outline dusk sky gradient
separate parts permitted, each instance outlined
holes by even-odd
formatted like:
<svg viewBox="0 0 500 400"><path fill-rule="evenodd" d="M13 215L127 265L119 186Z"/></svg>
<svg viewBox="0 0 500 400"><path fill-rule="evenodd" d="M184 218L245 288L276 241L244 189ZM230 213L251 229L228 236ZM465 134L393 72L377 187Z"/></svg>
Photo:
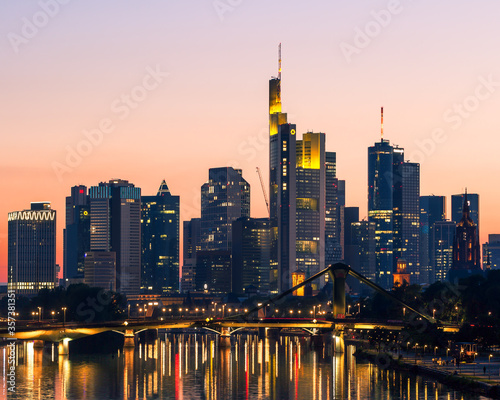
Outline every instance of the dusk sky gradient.
<svg viewBox="0 0 500 400"><path fill-rule="evenodd" d="M153 195L164 178L173 194L181 196L181 221L200 216L200 187L208 178L208 168L231 165L243 169L243 176L251 185L251 216L260 217L267 215L256 167L262 168L268 191L268 80L277 73L277 47L281 41L283 57L282 88L283 110L299 132L316 131L326 132L327 151L337 151L337 176L347 182L347 206L360 206L360 217L367 216L367 148L380 139L380 107L384 106L384 138L405 149L405 159L421 163L421 195L446 195L450 208L450 195L467 191L480 194L480 221L481 243L486 242L488 233L500 233L500 186L497 179L500 174L500 41L499 28L500 3L493 1L430 1L422 0L337 2L333 1L194 0L184 1L67 0L44 22L42 3L55 4L56 0L2 2L0 6L0 125L1 129L0 282L7 282L7 212L28 209L32 201L50 201L57 212L57 262L62 266L62 236L65 198L74 184L94 185L115 178L126 179L142 188L142 195ZM64 165L70 149L82 148L86 130L96 129L106 118L113 129L80 160L58 175L53 164ZM364 29L376 29L349 58L341 48L355 45L355 37ZM13 45L23 34L23 25L35 18L41 26L32 37ZM133 93L146 95L125 113L121 97ZM373 14L385 9L391 18L382 28ZM169 74L154 81L147 77L153 69ZM465 109L460 117L453 108L458 104ZM139 89L145 79L150 90Z"/></svg>

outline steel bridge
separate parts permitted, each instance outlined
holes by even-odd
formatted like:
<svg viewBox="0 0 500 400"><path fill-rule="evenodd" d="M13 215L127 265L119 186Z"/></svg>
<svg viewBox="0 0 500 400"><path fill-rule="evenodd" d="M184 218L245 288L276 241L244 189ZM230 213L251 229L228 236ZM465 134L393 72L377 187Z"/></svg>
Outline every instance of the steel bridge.
<svg viewBox="0 0 500 400"><path fill-rule="evenodd" d="M343 334L346 329L367 330L379 328L394 330L402 330L406 325L401 321L375 321L364 319L346 318L345 283L346 277L350 275L411 311L444 331L455 332L459 330L457 325L446 324L436 320L432 317L410 306L376 284L367 279L347 265L342 263L332 265L288 290L264 302L245 313L218 319L209 318L203 319L183 319L166 321L130 320L122 322L46 324L47 325L30 324L23 326L16 326L16 332L13 338L6 328L0 329L0 337L7 337L23 340L30 340L59 342L59 354L68 354L68 341L108 331L112 331L125 335L125 347L135 346L134 341L135 334L145 330L154 329L198 329L210 331L218 334L222 346L230 346L230 336L235 333L244 329L262 329L276 333L288 329L300 329L307 332L315 338L321 339L321 334L327 332L334 332L336 338L335 351L344 351ZM333 282L333 297L332 301L333 319L310 318L306 319L256 318L256 313L319 277L328 273Z"/></svg>

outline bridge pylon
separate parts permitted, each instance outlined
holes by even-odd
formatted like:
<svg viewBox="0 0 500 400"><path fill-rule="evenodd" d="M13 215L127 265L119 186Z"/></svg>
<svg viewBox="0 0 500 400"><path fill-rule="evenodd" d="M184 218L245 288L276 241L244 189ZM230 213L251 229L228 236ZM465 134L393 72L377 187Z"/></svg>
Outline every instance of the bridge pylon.
<svg viewBox="0 0 500 400"><path fill-rule="evenodd" d="M127 329L125 330L124 339L124 348L134 348L135 346L135 337L134 330L132 329Z"/></svg>
<svg viewBox="0 0 500 400"><path fill-rule="evenodd" d="M341 318L345 318L346 301L345 298L345 285L346 279L351 269L348 265L341 263L336 263L331 266L328 270L329 275L333 281L333 297L332 301L333 313L333 317L338 319Z"/></svg>

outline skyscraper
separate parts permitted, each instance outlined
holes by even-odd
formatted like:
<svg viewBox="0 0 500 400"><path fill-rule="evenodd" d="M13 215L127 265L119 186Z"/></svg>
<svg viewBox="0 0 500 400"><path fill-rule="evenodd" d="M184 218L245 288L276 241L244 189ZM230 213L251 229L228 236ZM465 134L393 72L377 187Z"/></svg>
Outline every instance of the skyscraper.
<svg viewBox="0 0 500 400"><path fill-rule="evenodd" d="M116 252L116 291L126 295L134 295L139 294L140 288L141 264L141 190L125 180L116 179L108 182L102 182L90 188L90 212L91 216L90 227L91 234L90 238L91 252Z"/></svg>
<svg viewBox="0 0 500 400"><path fill-rule="evenodd" d="M420 179L419 164L404 161L404 149L397 146L391 146L388 141L383 139L383 107L381 113L381 141L368 148L368 220L376 223L377 282L386 289L392 288L393 283L392 274L397 268L397 261L400 257L405 259L407 272L410 273L412 283L419 283L419 195Z"/></svg>
<svg viewBox="0 0 500 400"><path fill-rule="evenodd" d="M171 194L165 181L163 179L156 196L141 196L141 203L142 212L141 219L142 252L141 257L142 268L141 273L141 292L146 293L152 293L159 294L175 292L179 292L179 197Z"/></svg>
<svg viewBox="0 0 500 400"><path fill-rule="evenodd" d="M56 212L50 208L50 202L33 202L30 210L12 212L8 214L8 290L14 290L16 294L27 295L36 295L40 289L54 289L57 280L56 271Z"/></svg>
<svg viewBox="0 0 500 400"><path fill-rule="evenodd" d="M483 271L486 271L488 269L500 269L500 234L488 234L488 242L483 244Z"/></svg>
<svg viewBox="0 0 500 400"><path fill-rule="evenodd" d="M420 203L420 257L420 283L434 283L435 278L434 269L432 262L434 252L433 245L433 236L434 224L439 221L444 221L446 218L446 200L445 196L420 196L419 205Z"/></svg>
<svg viewBox="0 0 500 400"><path fill-rule="evenodd" d="M309 132L304 134L302 139L296 141L296 240L296 268L306 272L306 279L325 268L325 215L326 199L325 192L326 188L325 171L325 134ZM311 286L319 288L317 282L313 282Z"/></svg>
<svg viewBox="0 0 500 400"><path fill-rule="evenodd" d="M85 255L90 249L90 211L89 198L86 186L79 185L71 188L71 195L66 198L66 226L63 232L63 238L64 246L63 250L64 258L64 271L63 275L65 280L76 279L84 280L84 269Z"/></svg>
<svg viewBox="0 0 500 400"><path fill-rule="evenodd" d="M433 226L432 233L432 249L431 260L433 268L431 275L431 283L439 281L443 282L448 279L448 274L453 262L453 242L456 228L456 224L451 221L436 221Z"/></svg>
<svg viewBox="0 0 500 400"><path fill-rule="evenodd" d="M250 186L246 180L242 177L242 170L229 167L209 169L209 181L201 186L201 250L224 250L231 251L232 231L232 222L241 217L250 217Z"/></svg>
<svg viewBox="0 0 500 400"><path fill-rule="evenodd" d="M393 197L394 175L393 170L394 150L387 140L382 139L368 149L368 213L369 221L375 223L376 263L376 282L383 287L387 289L392 287L393 257L394 225L393 202Z"/></svg>
<svg viewBox="0 0 500 400"><path fill-rule="evenodd" d="M339 215L339 201L338 197L339 181L336 176L336 152L325 152L325 179L326 183L325 198L325 267L339 261L342 259L342 251L340 234L341 230Z"/></svg>
<svg viewBox="0 0 500 400"><path fill-rule="evenodd" d="M402 220L400 235L401 250L400 257L405 259L406 263L406 271L410 276L410 284L420 284L420 272L419 249L420 242L419 221L420 211L419 207L420 187L420 167L419 163L405 162L401 165L402 177L402 189L401 193L402 199Z"/></svg>
<svg viewBox="0 0 500 400"><path fill-rule="evenodd" d="M292 124L283 124L278 127L278 133L271 136L270 147L271 151L270 162L270 214L271 222L277 230L273 247L272 259L277 261L277 288L280 293L291 287L292 278L291 274L296 268L296 151L296 126Z"/></svg>
<svg viewBox="0 0 500 400"><path fill-rule="evenodd" d="M353 269L365 276L368 279L374 282L376 281L376 243L375 238L376 222L361 221L351 223L351 236L350 243L346 248L346 254L353 254L353 250L354 248L354 253L357 257L358 263L351 264ZM357 260L355 256L353 260Z"/></svg>
<svg viewBox="0 0 500 400"><path fill-rule="evenodd" d="M197 252L201 250L201 218L192 218L191 220L183 222L183 261L181 283L181 292L190 292L195 290L196 257Z"/></svg>
<svg viewBox="0 0 500 400"><path fill-rule="evenodd" d="M271 275L270 266L271 240L271 226L269 218L254 218L242 217L233 222L232 236L233 234L232 249L232 292L239 294L243 294L248 287L253 286L262 294L268 294L270 290L270 279Z"/></svg>

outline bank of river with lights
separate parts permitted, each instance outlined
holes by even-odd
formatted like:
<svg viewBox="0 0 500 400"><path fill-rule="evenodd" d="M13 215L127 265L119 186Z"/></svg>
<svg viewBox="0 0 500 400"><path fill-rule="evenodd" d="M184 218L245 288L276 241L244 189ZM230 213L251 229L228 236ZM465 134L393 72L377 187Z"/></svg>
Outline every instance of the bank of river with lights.
<svg viewBox="0 0 500 400"><path fill-rule="evenodd" d="M43 349L34 347L32 342L21 342L17 343L16 392L9 395L9 399L47 398L60 399L145 399L153 398L174 399L349 399L487 399L477 395L460 393L432 379L401 371L380 368L376 363L357 360L354 354L356 347L347 344L344 353L332 353L331 346L313 347L310 339L303 336L284 336L263 339L255 335L236 335L230 348L219 347L217 335L195 333L190 334L160 334L158 338L150 340L143 339L135 348L127 348L108 354L71 354L67 356L59 356L55 345L47 344ZM6 367L6 352L0 352L0 362ZM6 388L4 373L1 391Z"/></svg>

